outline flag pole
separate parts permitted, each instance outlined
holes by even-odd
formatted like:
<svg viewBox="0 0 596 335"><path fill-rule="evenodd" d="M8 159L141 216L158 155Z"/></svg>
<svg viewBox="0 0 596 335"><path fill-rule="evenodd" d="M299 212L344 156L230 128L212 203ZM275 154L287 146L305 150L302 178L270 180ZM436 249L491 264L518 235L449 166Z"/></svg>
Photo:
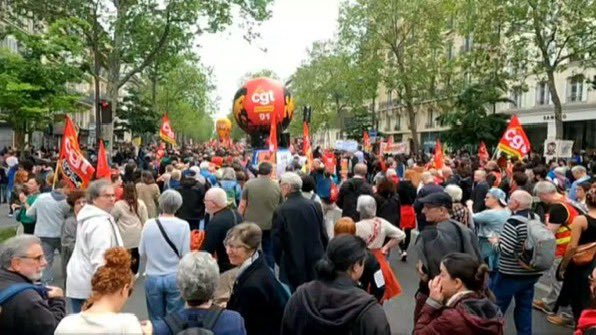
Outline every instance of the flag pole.
<svg viewBox="0 0 596 335"><path fill-rule="evenodd" d="M55 188L61 163L61 161L63 160L59 159L56 164L56 166L54 170L54 173L52 185L52 190L56 189Z"/></svg>

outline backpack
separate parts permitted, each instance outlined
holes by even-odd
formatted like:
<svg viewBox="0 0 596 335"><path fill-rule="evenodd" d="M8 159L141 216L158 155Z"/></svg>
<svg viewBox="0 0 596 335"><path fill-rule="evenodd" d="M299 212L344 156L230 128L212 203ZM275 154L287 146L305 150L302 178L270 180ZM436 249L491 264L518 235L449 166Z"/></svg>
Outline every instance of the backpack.
<svg viewBox="0 0 596 335"><path fill-rule="evenodd" d="M173 313L168 315L163 319L173 335L214 335L213 329L223 312L222 308L213 305L209 310L209 312L201 319L189 322L181 319L178 313Z"/></svg>
<svg viewBox="0 0 596 335"><path fill-rule="evenodd" d="M527 224L527 239L524 241L522 251L518 259L521 266L529 270L536 271L545 271L550 269L555 259L556 241L555 236L539 219L535 214L531 219L526 217L514 215L512 218Z"/></svg>
<svg viewBox="0 0 596 335"><path fill-rule="evenodd" d="M1 306L5 303L9 301L14 297L22 292L26 290L31 289L36 291L43 297L47 296L47 289L41 286L34 285L29 283L16 283L9 286L0 292L0 314L1 312Z"/></svg>

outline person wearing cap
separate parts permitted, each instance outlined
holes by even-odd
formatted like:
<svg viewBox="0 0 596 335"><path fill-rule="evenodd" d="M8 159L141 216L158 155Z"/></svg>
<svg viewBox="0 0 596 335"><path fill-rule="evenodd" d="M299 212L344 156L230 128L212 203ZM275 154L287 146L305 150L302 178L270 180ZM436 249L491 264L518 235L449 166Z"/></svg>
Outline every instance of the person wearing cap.
<svg viewBox="0 0 596 335"><path fill-rule="evenodd" d="M426 228L420 232L414 247L419 257L417 268L420 278L420 283L419 288L415 296L416 304L414 315L415 324L420 316L421 310L425 303L429 295L429 289L428 282L440 274L440 264L443 257L447 254L454 252L468 253L480 261L477 237L470 229L456 221L451 219L449 212L452 206L452 199L446 192L437 192L429 194L425 197L418 200L422 205L422 212L426 218L427 224Z"/></svg>
<svg viewBox="0 0 596 335"><path fill-rule="evenodd" d="M477 233L479 241L479 246L482 259L489 267L491 280L498 269L498 253L493 247L489 240L494 237L498 237L505 223L512 214L507 207L506 195L505 192L497 188L491 188L487 193L484 200L486 209L478 213L471 214L477 229Z"/></svg>

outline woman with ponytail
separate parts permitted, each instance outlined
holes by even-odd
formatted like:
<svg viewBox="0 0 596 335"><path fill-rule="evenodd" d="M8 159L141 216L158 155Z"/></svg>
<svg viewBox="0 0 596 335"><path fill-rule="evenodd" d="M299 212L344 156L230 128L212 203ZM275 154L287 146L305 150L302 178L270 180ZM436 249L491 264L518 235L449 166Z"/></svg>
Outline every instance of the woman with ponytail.
<svg viewBox="0 0 596 335"><path fill-rule="evenodd" d="M62 320L55 331L55 335L70 334L152 334L152 328L151 323L141 324L134 314L120 313L132 293L134 284L134 277L130 269L131 263L131 257L128 251L121 247L115 247L107 250L104 256L105 264L97 269L91 280L92 288L92 294L84 305L81 313L69 315Z"/></svg>
<svg viewBox="0 0 596 335"><path fill-rule="evenodd" d="M329 243L325 256L316 265L317 280L301 285L290 299L285 309L282 323L281 334L304 335L330 335L337 334L366 335L390 335L390 329L386 316L381 306L374 297L358 287L358 282L364 271L364 263L367 256L366 243L359 237L351 235L343 234L332 239Z"/></svg>
<svg viewBox="0 0 596 335"><path fill-rule="evenodd" d="M116 202L112 211L112 215L116 221L118 227L123 241L123 246L132 254L132 272L137 274L140 260L138 247L139 247L143 225L148 219L148 213L147 208L144 202L138 198L136 188L133 183L125 183L123 190L122 200Z"/></svg>
<svg viewBox="0 0 596 335"><path fill-rule="evenodd" d="M486 280L488 273L488 265L479 263L476 258L468 254L458 253L451 253L444 257L440 265L440 274L429 282L430 295L421 311L413 333L415 335L431 334L435 335L440 334L502 335L504 327L504 318L498 307L487 297Z"/></svg>

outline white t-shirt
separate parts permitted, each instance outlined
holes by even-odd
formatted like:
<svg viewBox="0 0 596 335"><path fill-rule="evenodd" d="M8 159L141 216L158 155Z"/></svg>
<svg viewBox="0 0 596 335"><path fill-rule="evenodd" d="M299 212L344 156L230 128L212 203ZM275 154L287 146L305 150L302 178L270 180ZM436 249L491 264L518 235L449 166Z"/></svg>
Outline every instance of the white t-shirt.
<svg viewBox="0 0 596 335"><path fill-rule="evenodd" d="M134 314L126 313L113 313L109 312L103 313L95 313L81 312L83 313L74 314L67 316L61 320L55 331L54 335L71 334L142 334L142 330L140 322Z"/></svg>

